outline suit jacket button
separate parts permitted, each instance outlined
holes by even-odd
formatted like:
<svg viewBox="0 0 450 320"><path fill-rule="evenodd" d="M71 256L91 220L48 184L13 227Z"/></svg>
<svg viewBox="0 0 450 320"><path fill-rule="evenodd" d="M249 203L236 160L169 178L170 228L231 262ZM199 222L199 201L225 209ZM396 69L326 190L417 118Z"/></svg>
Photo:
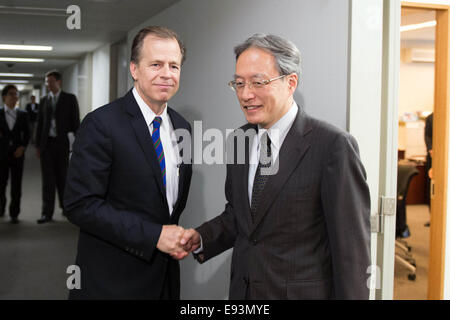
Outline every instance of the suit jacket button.
<svg viewBox="0 0 450 320"><path fill-rule="evenodd" d="M254 239L253 238L252 243L254 246L257 245L257 241L258 240Z"/></svg>

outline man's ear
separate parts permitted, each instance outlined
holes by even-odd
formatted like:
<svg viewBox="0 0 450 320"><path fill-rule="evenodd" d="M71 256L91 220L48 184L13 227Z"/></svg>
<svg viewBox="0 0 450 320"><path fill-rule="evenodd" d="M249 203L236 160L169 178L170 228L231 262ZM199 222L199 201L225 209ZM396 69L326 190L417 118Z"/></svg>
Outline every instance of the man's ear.
<svg viewBox="0 0 450 320"><path fill-rule="evenodd" d="M132 77L135 82L136 80L136 76L137 64L133 63L135 62L130 62L130 72Z"/></svg>
<svg viewBox="0 0 450 320"><path fill-rule="evenodd" d="M288 76L288 81L289 89L292 94L294 93L297 87L298 83L298 75L295 73L293 73Z"/></svg>

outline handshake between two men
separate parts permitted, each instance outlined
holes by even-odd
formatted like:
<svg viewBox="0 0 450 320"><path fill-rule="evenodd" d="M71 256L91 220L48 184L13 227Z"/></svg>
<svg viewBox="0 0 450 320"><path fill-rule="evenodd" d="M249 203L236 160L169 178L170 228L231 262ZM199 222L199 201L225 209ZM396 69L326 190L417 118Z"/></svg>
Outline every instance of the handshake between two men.
<svg viewBox="0 0 450 320"><path fill-rule="evenodd" d="M161 233L157 245L157 249L168 254L173 258L177 260L183 259L191 253L199 248L201 244L201 239L200 234L196 230L192 229L184 229L183 227L176 225L163 225Z"/></svg>

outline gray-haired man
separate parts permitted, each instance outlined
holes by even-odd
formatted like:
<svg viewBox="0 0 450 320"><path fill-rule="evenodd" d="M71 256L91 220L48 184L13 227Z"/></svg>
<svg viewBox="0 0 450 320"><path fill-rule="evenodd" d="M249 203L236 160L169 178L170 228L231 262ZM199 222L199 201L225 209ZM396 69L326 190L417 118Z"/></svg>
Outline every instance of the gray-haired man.
<svg viewBox="0 0 450 320"><path fill-rule="evenodd" d="M251 129L258 133L250 141L245 164L228 164L225 190L227 203L222 214L197 228L186 231L181 242L185 244L185 250L196 251L195 258L202 263L230 248L234 248L231 269L229 299L368 299L367 272L370 262L370 200L365 171L360 159L357 143L351 135L327 123L310 117L293 99L300 73L300 52L291 42L274 35L256 34L235 48L236 60L236 72L230 84L249 123L240 128L245 132ZM271 176L262 174L264 167L258 160L267 156L277 169Z"/></svg>

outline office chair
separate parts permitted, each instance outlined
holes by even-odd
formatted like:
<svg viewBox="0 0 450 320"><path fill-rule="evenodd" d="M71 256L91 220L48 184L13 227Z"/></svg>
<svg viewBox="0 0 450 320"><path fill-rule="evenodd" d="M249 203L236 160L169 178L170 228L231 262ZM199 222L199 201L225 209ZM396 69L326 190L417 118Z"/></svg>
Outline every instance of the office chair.
<svg viewBox="0 0 450 320"><path fill-rule="evenodd" d="M395 257L396 260L412 272L408 276L408 280L414 281L416 278L416 264L411 252L411 246L403 239L410 236L410 232L406 220L406 208L407 196L410 184L412 180L419 172L415 166L416 165L412 165L398 164L397 189L397 201L396 224L396 247L402 250L401 254L396 252Z"/></svg>

